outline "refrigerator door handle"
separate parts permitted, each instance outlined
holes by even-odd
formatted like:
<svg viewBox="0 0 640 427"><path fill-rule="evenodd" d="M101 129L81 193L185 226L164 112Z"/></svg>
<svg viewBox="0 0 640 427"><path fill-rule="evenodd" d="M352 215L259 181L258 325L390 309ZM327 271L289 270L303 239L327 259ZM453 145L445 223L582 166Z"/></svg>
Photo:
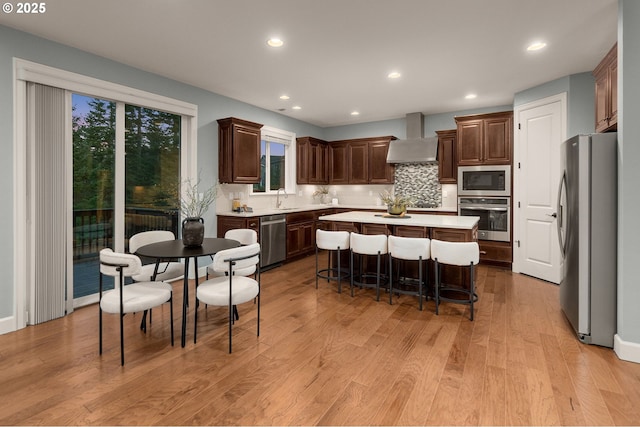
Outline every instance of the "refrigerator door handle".
<svg viewBox="0 0 640 427"><path fill-rule="evenodd" d="M567 187L566 176L566 171L564 171L559 186L557 200L557 209L558 217L556 222L557 224L558 239L561 252L562 256L565 257L566 245L566 241L563 241L562 232L564 217L563 207L561 203L562 195L564 189L565 192Z"/></svg>

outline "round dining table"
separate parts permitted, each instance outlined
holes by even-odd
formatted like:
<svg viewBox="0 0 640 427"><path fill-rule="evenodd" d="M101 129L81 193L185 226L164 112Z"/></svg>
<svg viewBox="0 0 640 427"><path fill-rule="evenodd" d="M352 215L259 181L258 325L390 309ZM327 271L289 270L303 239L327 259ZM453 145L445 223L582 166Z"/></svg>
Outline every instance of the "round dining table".
<svg viewBox="0 0 640 427"><path fill-rule="evenodd" d="M192 257L194 262L196 288L198 285L198 257L208 256L212 256L221 251L241 246L240 242L231 239L219 238L204 238L203 242L201 246L184 246L182 239L180 239L158 242L142 246L135 252L137 256L156 259L156 266L152 280L155 280L155 276L160 262L164 260L173 260L184 259L183 296L182 329L181 346L184 347L186 342L186 328L188 304L188 289L189 261Z"/></svg>

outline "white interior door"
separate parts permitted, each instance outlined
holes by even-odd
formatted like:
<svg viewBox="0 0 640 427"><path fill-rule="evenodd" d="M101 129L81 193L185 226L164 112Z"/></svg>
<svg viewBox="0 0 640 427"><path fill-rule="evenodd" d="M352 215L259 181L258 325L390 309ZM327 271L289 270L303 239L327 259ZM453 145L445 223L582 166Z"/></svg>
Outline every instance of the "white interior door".
<svg viewBox="0 0 640 427"><path fill-rule="evenodd" d="M558 95L520 106L515 111L516 125L515 138L514 189L514 260L513 270L557 284L561 280L562 260L557 236L556 207L560 176L560 145L566 138L566 93Z"/></svg>

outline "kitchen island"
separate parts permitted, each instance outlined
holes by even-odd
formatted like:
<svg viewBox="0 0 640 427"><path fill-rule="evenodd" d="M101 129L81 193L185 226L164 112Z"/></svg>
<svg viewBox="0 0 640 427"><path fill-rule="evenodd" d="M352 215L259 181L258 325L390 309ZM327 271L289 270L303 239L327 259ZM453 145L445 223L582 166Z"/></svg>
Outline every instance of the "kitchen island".
<svg viewBox="0 0 640 427"><path fill-rule="evenodd" d="M419 214L412 213L401 216L391 216L380 212L358 211L350 211L341 213L319 216L318 221L325 221L327 225L321 228L329 230L339 230L355 232L366 234L388 234L406 237L425 237L449 241L477 241L477 226L480 218L475 216L462 216Z"/></svg>
<svg viewBox="0 0 640 427"><path fill-rule="evenodd" d="M479 216L461 216L418 214L410 213L400 217L392 216L378 212L360 211L351 211L320 216L318 220L325 223L321 228L326 230L354 232L364 234L382 234L406 237L420 237L455 242L466 242L477 241ZM450 286L459 286L465 289L469 288L469 277L468 270L455 266L448 265L442 267L442 282ZM417 278L417 271L415 263L402 263L401 269L404 277ZM432 266L430 267L429 282L434 283ZM349 261L346 257L340 260L347 266ZM451 298L458 298L457 293L447 295ZM369 264L368 269L373 267Z"/></svg>

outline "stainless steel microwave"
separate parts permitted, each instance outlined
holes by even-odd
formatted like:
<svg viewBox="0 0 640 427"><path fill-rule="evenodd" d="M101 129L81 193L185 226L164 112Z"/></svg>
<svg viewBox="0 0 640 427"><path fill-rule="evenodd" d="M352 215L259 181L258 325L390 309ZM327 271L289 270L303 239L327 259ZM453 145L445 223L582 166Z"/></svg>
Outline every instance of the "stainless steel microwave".
<svg viewBox="0 0 640 427"><path fill-rule="evenodd" d="M458 167L458 196L498 196L507 197L511 196L511 165L482 165L480 166L462 166Z"/></svg>

